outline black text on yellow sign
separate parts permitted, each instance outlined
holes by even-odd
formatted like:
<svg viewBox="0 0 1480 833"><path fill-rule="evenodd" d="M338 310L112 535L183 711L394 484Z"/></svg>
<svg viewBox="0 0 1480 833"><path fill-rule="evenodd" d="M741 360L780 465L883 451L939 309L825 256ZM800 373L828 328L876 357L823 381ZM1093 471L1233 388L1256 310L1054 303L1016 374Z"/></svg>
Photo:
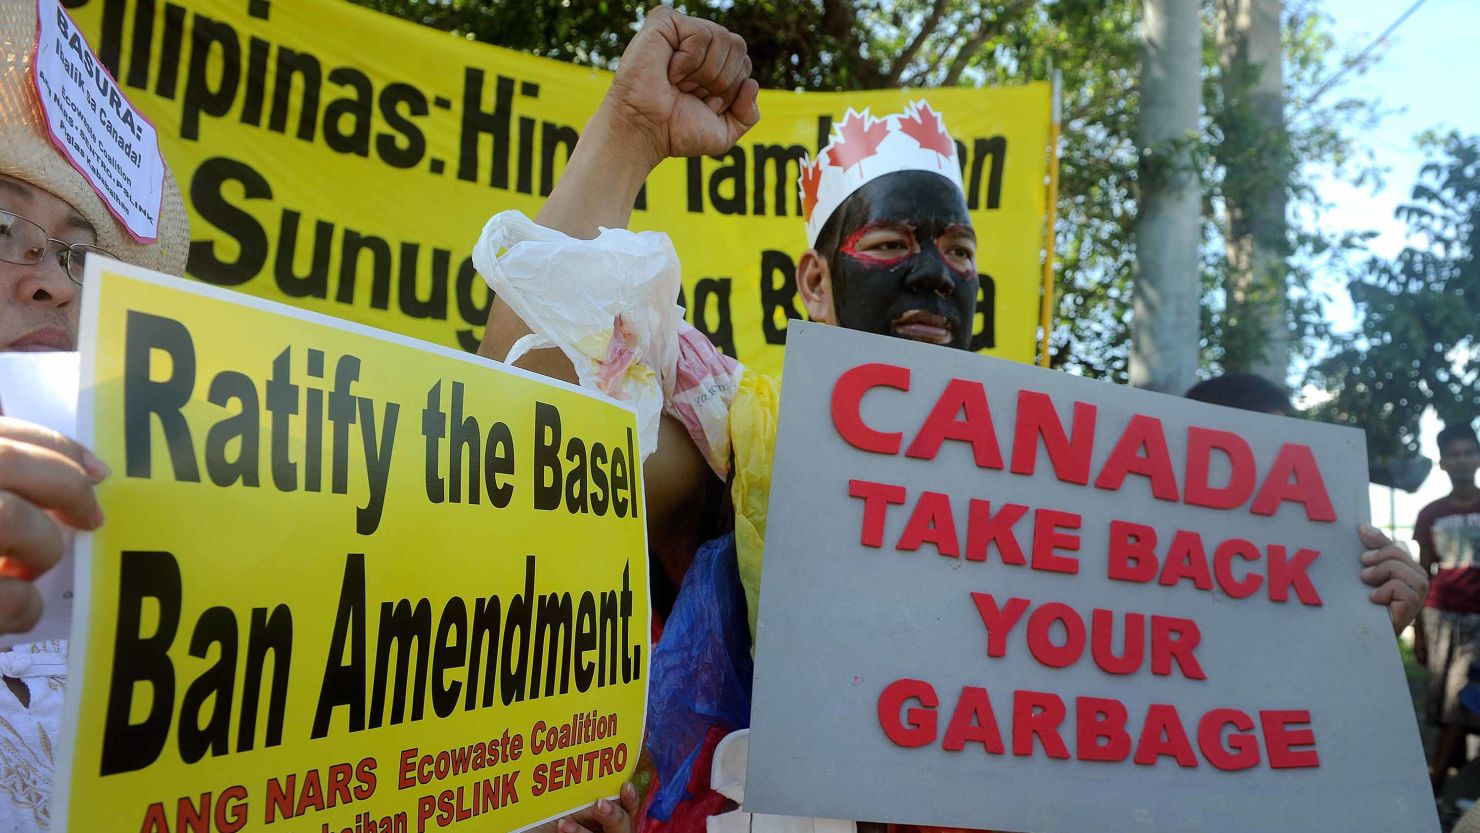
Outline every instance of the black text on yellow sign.
<svg viewBox="0 0 1480 833"><path fill-rule="evenodd" d="M471 263L471 247L487 217L506 208L536 215L610 82L612 75L474 43L334 0L80 0L72 12L124 88L159 127L163 150L186 194L193 227L189 274L201 280L466 350L477 348L491 298ZM981 294L973 344L992 355L1031 362L1039 314L1050 133L1050 87L1042 83L1010 88L823 93L761 92L762 122L723 156L669 161L655 170L638 200L633 226L670 233L684 267L683 298L689 320L724 351L760 371L779 374L788 321L805 314L795 290L795 263L806 246L797 185L802 158L824 144L832 123L850 107L897 113L909 100L926 96L958 139L968 206L978 232Z"/></svg>
<svg viewBox="0 0 1480 833"><path fill-rule="evenodd" d="M99 488L109 518L79 562L79 620L74 629L72 726L62 768L65 829L232 832L265 824L285 830L432 830L474 819L515 831L615 791L635 765L644 717L648 608L640 458L632 412L571 388L224 293L111 266L86 285L83 434L119 472Z"/></svg>

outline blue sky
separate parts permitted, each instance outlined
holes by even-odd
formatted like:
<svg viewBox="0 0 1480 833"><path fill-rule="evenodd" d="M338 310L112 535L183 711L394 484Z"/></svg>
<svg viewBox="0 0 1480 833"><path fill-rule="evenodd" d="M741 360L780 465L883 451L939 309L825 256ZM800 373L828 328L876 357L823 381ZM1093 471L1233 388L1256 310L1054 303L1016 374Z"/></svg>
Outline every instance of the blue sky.
<svg viewBox="0 0 1480 833"><path fill-rule="evenodd" d="M1343 228L1376 230L1382 233L1371 244L1378 253L1390 255L1402 248L1404 227L1393 218L1393 209L1406 200L1424 158L1413 139L1416 134L1431 127L1452 127L1468 133L1480 133L1480 110L1474 90L1480 75L1480 3L1475 0L1428 0L1377 50L1378 63L1364 74L1351 73L1330 92L1379 100L1385 109L1397 109L1364 139L1388 173L1381 189L1377 192L1334 183L1323 189L1323 195L1335 204L1327 219ZM1328 0L1323 11L1330 16L1341 55L1350 54L1368 43L1412 4L1412 0Z"/></svg>
<svg viewBox="0 0 1480 833"><path fill-rule="evenodd" d="M1324 219L1331 229L1370 230L1380 233L1369 245L1379 254L1392 255L1404 245L1404 226L1392 216L1395 208L1407 200L1424 157L1414 140L1416 134L1434 127L1453 128L1469 134L1480 134L1480 108L1475 89L1480 82L1480 0L1427 0L1377 52L1377 64L1364 74L1350 74L1332 92L1374 98L1392 112L1363 139L1387 171L1380 189L1356 188L1340 182L1323 182L1319 193L1332 205ZM1409 7L1413 0L1326 0L1323 11L1330 16L1340 53L1347 56L1366 45ZM1396 515L1399 527L1409 526L1420 507L1448 492L1448 480L1436 470L1416 495L1398 494ZM1388 527L1388 490L1374 486L1371 493L1373 522ZM1433 439L1439 424L1430 417L1423 426L1424 453L1432 459L1438 458ZM1333 324L1344 330L1354 325L1350 304L1337 304L1332 311ZM1332 287L1337 298L1346 297L1340 287Z"/></svg>

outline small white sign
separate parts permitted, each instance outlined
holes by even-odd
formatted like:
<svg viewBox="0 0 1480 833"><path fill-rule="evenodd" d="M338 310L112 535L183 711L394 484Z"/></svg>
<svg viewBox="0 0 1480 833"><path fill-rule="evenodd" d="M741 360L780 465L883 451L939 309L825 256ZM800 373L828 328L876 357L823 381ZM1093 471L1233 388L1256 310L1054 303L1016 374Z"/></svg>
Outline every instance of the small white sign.
<svg viewBox="0 0 1480 833"><path fill-rule="evenodd" d="M72 437L77 433L76 413L80 370L80 354L73 352L39 353L0 353L0 412L5 416L31 422ZM72 616L74 560L72 552L73 531L64 526L68 546L61 562L34 581L43 602L43 613L29 633L0 635L0 649L16 644L68 638Z"/></svg>
<svg viewBox="0 0 1480 833"><path fill-rule="evenodd" d="M165 170L155 127L130 102L57 0L37 0L39 29L34 72L37 90L52 141L78 171L82 173L131 236L143 244L157 239Z"/></svg>

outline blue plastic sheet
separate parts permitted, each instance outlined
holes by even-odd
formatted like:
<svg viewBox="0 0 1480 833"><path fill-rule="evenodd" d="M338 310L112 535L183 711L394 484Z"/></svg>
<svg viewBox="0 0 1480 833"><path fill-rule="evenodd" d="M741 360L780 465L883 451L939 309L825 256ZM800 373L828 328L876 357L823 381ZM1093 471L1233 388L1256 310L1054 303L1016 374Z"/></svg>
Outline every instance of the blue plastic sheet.
<svg viewBox="0 0 1480 833"><path fill-rule="evenodd" d="M745 602L738 574L734 535L728 534L702 545L688 571L652 656L646 745L657 771L659 787L648 814L665 822L688 795L692 769L702 750L704 738L713 726L731 732L749 727L753 668Z"/></svg>

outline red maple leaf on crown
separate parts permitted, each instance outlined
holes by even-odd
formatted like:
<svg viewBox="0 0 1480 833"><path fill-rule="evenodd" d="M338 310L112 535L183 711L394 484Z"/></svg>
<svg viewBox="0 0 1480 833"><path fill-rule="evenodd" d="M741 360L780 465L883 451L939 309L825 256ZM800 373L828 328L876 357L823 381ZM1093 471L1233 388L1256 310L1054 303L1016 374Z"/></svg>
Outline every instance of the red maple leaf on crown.
<svg viewBox="0 0 1480 833"><path fill-rule="evenodd" d="M954 142L941 126L938 116L926 102L920 102L910 114L901 117L899 121L900 130L915 140L921 148L935 151L944 159L949 158L954 150Z"/></svg>
<svg viewBox="0 0 1480 833"><path fill-rule="evenodd" d="M863 160L876 154L879 146L889 133L886 122L872 120L869 116L850 110L839 128L839 135L830 145L826 152L832 164L843 170L847 170Z"/></svg>
<svg viewBox="0 0 1480 833"><path fill-rule="evenodd" d="M801 174L802 206L804 221L810 221L814 209L818 201L818 192L822 175L822 165L820 159L803 165Z"/></svg>

